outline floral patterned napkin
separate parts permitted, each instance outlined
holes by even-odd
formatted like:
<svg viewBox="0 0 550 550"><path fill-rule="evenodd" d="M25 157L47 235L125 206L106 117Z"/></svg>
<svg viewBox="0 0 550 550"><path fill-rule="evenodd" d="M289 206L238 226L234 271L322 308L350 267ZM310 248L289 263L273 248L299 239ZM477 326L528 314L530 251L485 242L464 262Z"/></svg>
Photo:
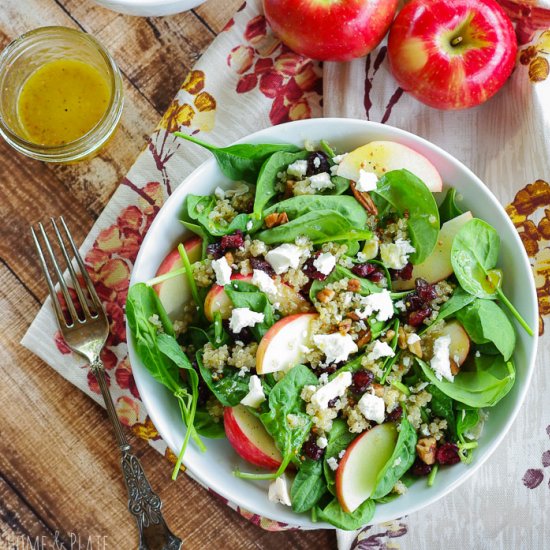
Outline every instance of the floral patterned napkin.
<svg viewBox="0 0 550 550"><path fill-rule="evenodd" d="M550 141L550 82L549 73L550 29L550 12L531 2L500 1L515 21L521 42L517 68L503 91L485 105L463 112L440 112L421 105L398 88L388 70L384 43L367 57L347 64L320 64L292 53L273 36L261 12L260 0L249 0L226 26L188 76L151 138L80 248L108 314L112 329L102 355L118 413L123 423L173 462L173 455L160 438L139 397L128 360L123 309L128 288L130 272L145 233L167 196L207 156L198 148L185 146L171 135L172 131L207 132L209 141L224 145L261 128L287 121L320 116L344 116L387 122L422 136L439 145L464 162L487 183L506 207L520 234L531 259L539 297L541 336L544 332L544 318L550 311L550 168L547 145ZM337 533L341 549L429 548L546 548L550 528L547 509L550 495L550 402L544 397L550 393L550 372L538 367L532 385L533 391L510 433L495 454L476 476L437 504L401 520L366 528L357 533ZM101 404L101 399L94 378L79 359L72 354L59 335L48 298L21 342L66 378ZM239 513L266 529L279 530L289 527L238 508ZM539 345L539 366L549 359L550 341L546 334Z"/></svg>

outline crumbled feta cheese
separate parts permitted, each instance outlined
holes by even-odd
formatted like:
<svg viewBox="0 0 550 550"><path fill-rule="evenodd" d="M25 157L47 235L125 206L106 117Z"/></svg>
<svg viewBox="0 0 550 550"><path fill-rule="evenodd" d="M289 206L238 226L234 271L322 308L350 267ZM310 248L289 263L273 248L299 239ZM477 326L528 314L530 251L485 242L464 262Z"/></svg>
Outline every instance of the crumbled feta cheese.
<svg viewBox="0 0 550 550"><path fill-rule="evenodd" d="M216 283L221 286L223 286L230 283L232 271L225 257L223 257L217 260L213 260L211 263L213 269L216 277Z"/></svg>
<svg viewBox="0 0 550 550"><path fill-rule="evenodd" d="M229 322L229 326L232 332L236 334L240 333L243 328L248 327L252 327L264 321L264 314L255 312L246 307L244 308L233 308Z"/></svg>
<svg viewBox="0 0 550 550"><path fill-rule="evenodd" d="M421 340L420 336L416 333L410 333L407 338L407 343L408 345L412 345Z"/></svg>
<svg viewBox="0 0 550 550"><path fill-rule="evenodd" d="M260 404L266 400L262 384L260 378L256 375L251 375L249 382L249 391L245 397L241 400L241 404L255 408L259 407Z"/></svg>
<svg viewBox="0 0 550 550"><path fill-rule="evenodd" d="M394 461L392 465L393 469L394 468L398 467L401 463L402 460L401 457L397 457Z"/></svg>
<svg viewBox="0 0 550 550"><path fill-rule="evenodd" d="M313 266L322 274L327 276L331 273L334 268L336 264L336 257L330 253L322 253L313 260Z"/></svg>
<svg viewBox="0 0 550 550"><path fill-rule="evenodd" d="M328 441L326 437L322 436L318 438L317 439L316 443L319 448L322 449L326 448L328 444Z"/></svg>
<svg viewBox="0 0 550 550"><path fill-rule="evenodd" d="M344 449L339 452L338 457L338 458L342 459L346 452L346 449Z"/></svg>
<svg viewBox="0 0 550 550"><path fill-rule="evenodd" d="M343 153L345 154L336 155L336 156L332 158L332 160L335 164L339 164L347 155L349 153Z"/></svg>
<svg viewBox="0 0 550 550"><path fill-rule="evenodd" d="M301 178L306 174L307 170L307 160L298 160L291 164L287 168L287 175L292 176L299 178Z"/></svg>
<svg viewBox="0 0 550 550"><path fill-rule="evenodd" d="M402 360L402 365L405 367L409 367L412 363L412 361L410 357L411 356L405 355Z"/></svg>
<svg viewBox="0 0 550 550"><path fill-rule="evenodd" d="M275 272L275 273L279 275L285 272L290 268L297 268L299 264L302 253L302 249L298 246L290 243L285 243L269 251L265 256L266 261L271 265Z"/></svg>
<svg viewBox="0 0 550 550"><path fill-rule="evenodd" d="M337 175L338 169L338 165L336 164L330 167L330 172L332 176L333 176Z"/></svg>
<svg viewBox="0 0 550 550"><path fill-rule="evenodd" d="M332 380L328 384L318 387L315 392L311 397L311 402L318 410L324 410L328 408L328 402L335 398L342 397L347 389L352 383L352 376L350 372L343 372L338 375Z"/></svg>
<svg viewBox="0 0 550 550"><path fill-rule="evenodd" d="M327 364L346 361L349 355L358 351L358 347L349 334L342 335L339 331L335 333L326 335L324 334L312 336L314 343L321 351L325 353Z"/></svg>
<svg viewBox="0 0 550 550"><path fill-rule="evenodd" d="M404 268L407 264L409 260L409 255L415 252L417 250L411 245L410 241L402 239L398 239L393 243L385 243L380 245L380 250L382 262L389 268L399 270Z"/></svg>
<svg viewBox="0 0 550 550"><path fill-rule="evenodd" d="M221 200L225 199L226 194L224 190L220 187L219 186L215 188L214 194L216 197L217 198Z"/></svg>
<svg viewBox="0 0 550 550"><path fill-rule="evenodd" d="M333 472L337 470L339 465L337 460L335 457L331 457L326 460L327 464Z"/></svg>
<svg viewBox="0 0 550 550"><path fill-rule="evenodd" d="M323 173L316 174L309 177L309 181L312 188L316 190L320 190L329 189L335 187L331 180L330 175L326 172L321 172Z"/></svg>
<svg viewBox="0 0 550 550"><path fill-rule="evenodd" d="M249 231L253 228L253 224L254 225L252 220L249 220L246 225L246 230Z"/></svg>
<svg viewBox="0 0 550 550"><path fill-rule="evenodd" d="M475 357L478 358L482 355L481 354L479 351L479 350L475 352Z"/></svg>
<svg viewBox="0 0 550 550"><path fill-rule="evenodd" d="M382 398L370 393L365 393L358 402L358 408L367 420L371 420L379 424L383 423L385 418L385 408L384 401Z"/></svg>
<svg viewBox="0 0 550 550"><path fill-rule="evenodd" d="M319 377L319 380L320 384L324 385L328 383L328 373L324 372L326 373L322 373Z"/></svg>
<svg viewBox="0 0 550 550"><path fill-rule="evenodd" d="M316 156L313 161L313 164L315 168L319 168L321 163L320 160L321 159L317 156Z"/></svg>
<svg viewBox="0 0 550 550"><path fill-rule="evenodd" d="M434 342L433 347L433 356L430 362L430 366L434 371L436 376L440 381L443 377L452 382L455 379L451 372L450 365L449 349L450 347L451 339L449 335L438 337Z"/></svg>
<svg viewBox="0 0 550 550"><path fill-rule="evenodd" d="M287 480L285 475L283 474L271 482L269 486L268 493L268 498L270 502L279 503L287 506L291 506L291 501L289 493Z"/></svg>
<svg viewBox="0 0 550 550"><path fill-rule="evenodd" d="M367 356L368 360L374 361L380 358L387 357L392 357L396 354L391 347L385 342L381 342L380 340L376 340L373 347L371 351Z"/></svg>
<svg viewBox="0 0 550 550"><path fill-rule="evenodd" d="M277 294L277 288L273 279L265 272L261 270L254 269L253 271L252 284L256 285L261 291L267 293L265 294L273 295Z"/></svg>
<svg viewBox="0 0 550 550"><path fill-rule="evenodd" d="M362 192L368 192L376 189L378 180L378 176L372 172L368 172L363 169L359 169L359 177L356 183L356 190Z"/></svg>
<svg viewBox="0 0 550 550"><path fill-rule="evenodd" d="M312 352L312 349L305 345L301 344L300 343L299 348L300 352L301 352L306 355Z"/></svg>
<svg viewBox="0 0 550 550"><path fill-rule="evenodd" d="M362 320L370 316L375 312L379 312L375 318L379 321L385 321L391 319L394 314L393 304L390 293L387 289L384 289L380 292L371 294L360 299L363 309L357 309L355 312Z"/></svg>

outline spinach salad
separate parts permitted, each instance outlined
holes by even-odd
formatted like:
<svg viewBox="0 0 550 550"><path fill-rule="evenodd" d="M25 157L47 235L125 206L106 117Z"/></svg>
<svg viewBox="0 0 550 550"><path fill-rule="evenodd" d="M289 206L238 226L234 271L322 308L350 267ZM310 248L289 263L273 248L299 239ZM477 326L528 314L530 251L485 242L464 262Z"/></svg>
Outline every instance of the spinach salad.
<svg viewBox="0 0 550 550"><path fill-rule="evenodd" d="M245 471L235 470L236 477L266 480L267 498L342 529L355 529L371 520L376 506L404 494L415 481L434 485L438 469L472 461L488 411L510 392L515 380L515 323L533 333L502 291L503 272L497 268L500 242L495 228L457 207L455 189L449 188L439 207L433 193L441 191L441 179L431 164L414 152L425 166L424 180L406 169L386 170L383 159L403 147L391 142L372 142L348 154L337 154L326 142L302 148L281 144L245 144L219 148L182 134L177 135L212 151L223 174L236 183L207 196L187 195L181 211L182 233L191 234L164 263L154 280L133 285L128 292L126 315L137 354L151 375L175 396L187 429L174 474L178 473L189 440L205 451L204 438L227 438L238 454L251 465Z"/></svg>

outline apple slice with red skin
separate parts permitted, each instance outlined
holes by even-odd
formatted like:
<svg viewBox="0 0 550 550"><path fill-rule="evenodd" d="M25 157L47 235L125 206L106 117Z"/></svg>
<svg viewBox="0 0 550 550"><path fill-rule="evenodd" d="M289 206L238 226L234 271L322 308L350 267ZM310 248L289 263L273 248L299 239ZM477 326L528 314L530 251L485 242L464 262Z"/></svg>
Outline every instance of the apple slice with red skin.
<svg viewBox="0 0 550 550"><path fill-rule="evenodd" d="M449 351L450 359L454 361L459 368L466 360L470 350L470 339L466 331L458 321L454 320L447 323L440 332L440 336L450 336L451 340Z"/></svg>
<svg viewBox="0 0 550 550"><path fill-rule="evenodd" d="M159 298L169 317L172 321L183 318L184 312L184 307L192 299L191 290L185 273L180 275L175 276L155 285L153 287ZM156 276L164 275L176 270L183 268L183 263L177 247L167 255L160 265L157 271ZM202 251L202 238L195 236L186 240L183 244L188 257L191 264L200 260Z"/></svg>
<svg viewBox="0 0 550 550"><path fill-rule="evenodd" d="M340 462L336 474L336 492L339 503L344 511L350 513L354 511L366 500L370 497L376 487L378 476L392 455L398 438L398 434L396 426L392 421L376 426L360 435L350 444Z"/></svg>
<svg viewBox="0 0 550 550"><path fill-rule="evenodd" d="M276 299L279 305L278 310L285 316L296 313L309 311L313 308L308 301L291 286L285 283L276 281L277 292ZM212 321L214 312L219 311L221 315L222 319L228 319L231 315L233 305L229 297L222 286L214 284L209 291L205 299L204 309L207 319ZM252 284L252 275L233 274L230 280L241 280Z"/></svg>
<svg viewBox="0 0 550 550"><path fill-rule="evenodd" d="M473 218L472 213L468 211L444 223L441 228L435 248L429 256L420 264L413 266L412 275L410 279L406 280L399 280L392 281L393 290L398 291L410 290L414 289L416 279L421 278L425 280L429 283L435 283L445 279L453 273L453 268L451 262L451 249L454 238L460 229Z"/></svg>
<svg viewBox="0 0 550 550"><path fill-rule="evenodd" d="M312 322L318 317L318 313L300 313L282 318L271 327L263 337L259 344L256 356L256 371L260 374L264 374L288 370L304 361L311 343L311 336Z"/></svg>
<svg viewBox="0 0 550 550"><path fill-rule="evenodd" d="M431 162L425 157L411 148L396 142L388 141L373 141L348 153L338 166L337 175L358 182L360 169L370 172L374 172L379 178L389 171L400 169L407 169L423 181L430 191L437 192L442 191L442 180L440 174Z"/></svg>
<svg viewBox="0 0 550 550"><path fill-rule="evenodd" d="M273 438L269 435L260 421L242 405L238 405L233 407L225 407L224 412L224 426L226 435L228 440L239 456L250 463L261 468L272 470L277 470L282 462L282 457L274 442Z"/></svg>

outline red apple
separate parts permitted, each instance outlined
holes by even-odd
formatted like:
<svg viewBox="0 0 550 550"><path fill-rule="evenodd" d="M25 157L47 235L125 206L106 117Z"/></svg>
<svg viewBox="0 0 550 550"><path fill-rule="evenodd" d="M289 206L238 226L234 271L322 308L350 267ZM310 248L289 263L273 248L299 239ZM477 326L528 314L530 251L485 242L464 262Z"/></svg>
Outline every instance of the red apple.
<svg viewBox="0 0 550 550"><path fill-rule="evenodd" d="M168 315L172 321L183 318L184 307L191 299L191 292L185 273L168 279L158 284L153 287L157 294ZM183 264L179 252L177 248L166 256L157 271L156 276L163 275L182 268ZM183 244L190 262L193 263L201 259L202 239L198 236L187 239Z"/></svg>
<svg viewBox="0 0 550 550"><path fill-rule="evenodd" d="M394 17L398 4L396 0L264 0L264 9L265 15L273 30L283 43L296 52L311 58L326 61L346 61L366 55L376 47L385 35Z"/></svg>
<svg viewBox="0 0 550 550"><path fill-rule="evenodd" d="M399 85L420 101L430 106L441 109L461 109L479 105L495 94L503 85L513 70L517 51L517 43L511 21L495 0L411 0L398 15L390 31L388 42L388 54L391 70Z"/></svg>
<svg viewBox="0 0 550 550"><path fill-rule="evenodd" d="M237 453L245 460L258 467L273 470L277 470L282 462L282 457L273 440L260 421L242 405L238 405L234 407L226 407L224 410L224 426L226 435L228 440Z"/></svg>

